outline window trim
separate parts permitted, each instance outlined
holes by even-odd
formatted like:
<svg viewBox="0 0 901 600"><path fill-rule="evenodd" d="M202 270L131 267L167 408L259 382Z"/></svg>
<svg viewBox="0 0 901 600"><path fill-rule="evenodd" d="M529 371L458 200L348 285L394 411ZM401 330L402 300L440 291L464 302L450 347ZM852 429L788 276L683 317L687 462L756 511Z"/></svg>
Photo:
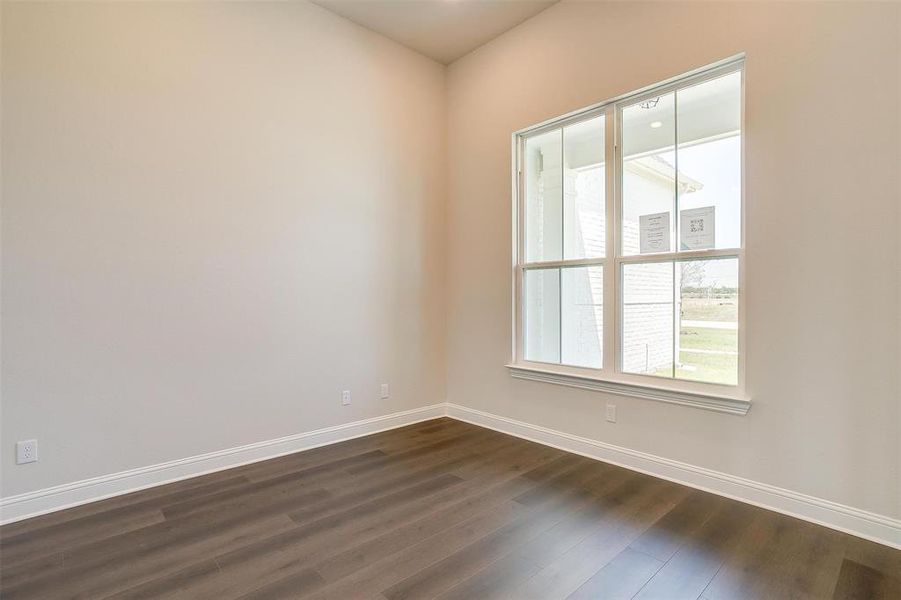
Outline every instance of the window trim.
<svg viewBox="0 0 901 600"><path fill-rule="evenodd" d="M512 136L512 223L513 229L512 244L512 303L513 331L510 363L506 365L513 377L655 400L741 415L746 414L750 407L746 381L747 343L745 274L747 270L745 252L746 241L744 84L745 78L744 53L641 89L514 132ZM620 148L622 107L690 85L695 85L736 71L742 72L741 140L741 227L739 248L702 250L626 256L621 255L619 245L622 198ZM618 299L623 264L677 261L731 256L738 260L739 275L738 340L738 382L736 386L657 377L652 375L623 373L621 368L622 306ZM612 168L606 167L606 221L605 257L525 263L525 244L524 173L522 169L523 150L526 139L596 117L605 115L605 163L613 162ZM523 281L527 263L529 269L596 265L603 267L603 368L595 369L524 360L523 355Z"/></svg>

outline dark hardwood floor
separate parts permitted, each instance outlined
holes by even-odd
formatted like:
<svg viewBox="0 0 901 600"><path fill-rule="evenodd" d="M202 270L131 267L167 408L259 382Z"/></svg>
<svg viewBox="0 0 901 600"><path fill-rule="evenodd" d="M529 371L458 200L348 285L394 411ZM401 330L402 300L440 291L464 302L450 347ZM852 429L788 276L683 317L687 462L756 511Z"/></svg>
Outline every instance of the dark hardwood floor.
<svg viewBox="0 0 901 600"><path fill-rule="evenodd" d="M0 528L0 594L4 600L23 598L196 598L441 599L660 598L668 599L901 598L901 552L786 516L449 419L439 419L58 512Z"/></svg>

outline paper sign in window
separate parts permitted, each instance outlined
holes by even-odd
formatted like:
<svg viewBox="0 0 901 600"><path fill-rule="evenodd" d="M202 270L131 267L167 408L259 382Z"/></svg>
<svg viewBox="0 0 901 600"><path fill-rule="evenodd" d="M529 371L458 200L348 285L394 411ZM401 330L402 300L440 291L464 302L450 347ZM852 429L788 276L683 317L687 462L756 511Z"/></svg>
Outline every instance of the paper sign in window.
<svg viewBox="0 0 901 600"><path fill-rule="evenodd" d="M667 212L639 216L640 240L640 253L644 254L647 253L670 252L670 213Z"/></svg>
<svg viewBox="0 0 901 600"><path fill-rule="evenodd" d="M680 214L680 226L681 250L693 250L710 249L715 247L715 206L683 210Z"/></svg>

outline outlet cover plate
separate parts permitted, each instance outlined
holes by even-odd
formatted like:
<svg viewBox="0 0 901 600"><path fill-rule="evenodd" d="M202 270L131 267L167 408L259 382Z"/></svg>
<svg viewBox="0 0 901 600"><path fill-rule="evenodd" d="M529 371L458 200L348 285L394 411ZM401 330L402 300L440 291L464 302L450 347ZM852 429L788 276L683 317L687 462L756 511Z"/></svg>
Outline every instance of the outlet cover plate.
<svg viewBox="0 0 901 600"><path fill-rule="evenodd" d="M35 462L38 460L37 451L37 440L33 439L29 440L24 440L16 443L16 464L25 464Z"/></svg>

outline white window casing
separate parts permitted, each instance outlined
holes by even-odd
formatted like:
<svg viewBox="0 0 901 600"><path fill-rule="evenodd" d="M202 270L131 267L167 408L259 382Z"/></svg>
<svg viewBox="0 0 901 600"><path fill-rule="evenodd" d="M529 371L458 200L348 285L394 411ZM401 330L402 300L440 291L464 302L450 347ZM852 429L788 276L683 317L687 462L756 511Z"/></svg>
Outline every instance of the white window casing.
<svg viewBox="0 0 901 600"><path fill-rule="evenodd" d="M512 140L513 168L513 326L512 357L508 367L513 377L671 403L742 415L750 409L746 372L747 352L745 232L744 107L744 56L740 55L627 95L616 98L516 132ZM740 243L736 246L680 251L679 202L681 194L692 182L679 182L678 153L682 151L677 134L674 139L676 156L674 206L671 216L671 251L640 254L635 249L637 231L631 222L626 241L623 236L623 185L622 120L623 108L728 75L741 73L741 137ZM672 264L674 278L678 265L689 259L731 259L737 262L737 373L735 386L676 378L676 364L680 361L679 330L670 331L674 348L658 357L644 356L645 370L655 361L672 360L673 378L653 374L628 372L624 368L623 327L624 269L634 265ZM603 257L566 258L566 240L560 240L560 259L527 261L526 252L526 199L524 153L526 140L601 116L604 120L604 161L601 166L605 185ZM524 279L526 272L536 272L541 269L551 269L557 272L557 338L556 361L545 362L525 359ZM575 267L602 267L602 279L597 269L585 269L581 292L569 290L569 295L602 290L602 306L584 314L602 321L602 338L597 352L590 352L590 362L602 361L599 368L566 365L563 329L568 325L571 338L580 336L579 323L564 323L562 308L565 269ZM542 340L545 345L542 356L555 356L553 344ZM662 174L630 165L648 171L641 174L647 182ZM673 283L672 313L682 302L675 299L677 286ZM561 221L565 220L566 202L560 192ZM565 166L560 160L560 185L565 186ZM598 252L598 237L584 242ZM639 359L631 349L629 365ZM631 253L624 252L624 241L628 244ZM561 134L561 157L565 145ZM690 353L706 350L681 350ZM674 117L674 128L680 121Z"/></svg>

